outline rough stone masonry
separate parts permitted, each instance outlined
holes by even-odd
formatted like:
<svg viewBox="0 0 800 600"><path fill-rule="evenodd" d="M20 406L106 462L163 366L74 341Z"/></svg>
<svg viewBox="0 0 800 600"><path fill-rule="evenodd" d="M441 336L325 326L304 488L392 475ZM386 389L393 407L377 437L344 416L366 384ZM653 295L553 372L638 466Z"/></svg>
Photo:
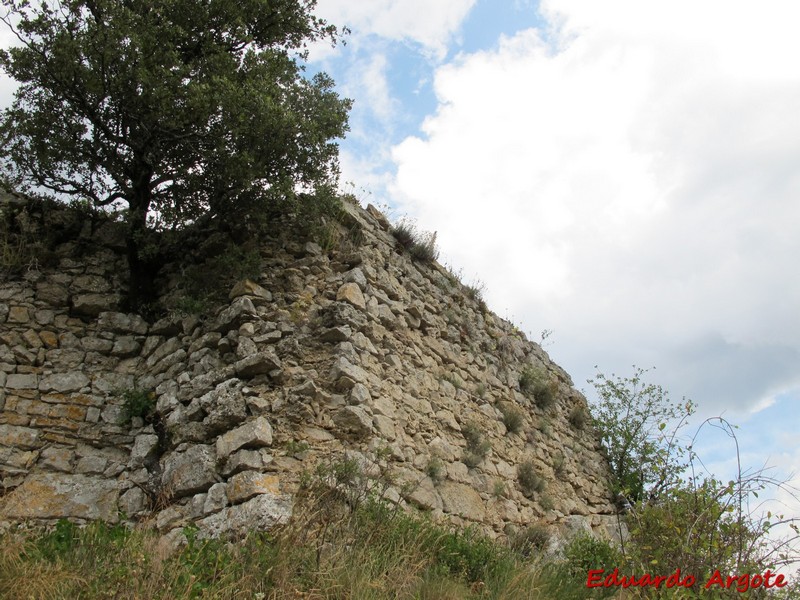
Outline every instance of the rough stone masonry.
<svg viewBox="0 0 800 600"><path fill-rule="evenodd" d="M617 526L607 482L608 468L591 427L576 428L569 416L587 405L567 374L511 324L491 313L443 267L414 262L398 248L383 214L346 202L340 234L359 229L361 241L324 251L315 243L280 240L261 246L262 272L257 281L243 280L231 289L228 303L208 318L174 315L153 323L119 311L125 268L121 230L113 221L85 227L72 239L59 243L48 265L32 262L20 277L0 280L0 523L47 522L58 519L152 522L165 534L194 522L202 535L220 536L266 527L289 520L303 471L347 455L369 468L380 454L393 481L386 499L460 525L475 524L494 537L537 522L559 531L592 530L608 535ZM554 405L542 409L519 385L526 369L545 379L554 391ZM149 394L157 410L152 423L125 414L125 393ZM519 485L519 465L530 465L543 483L533 492ZM469 457L469 434L482 436L482 452ZM504 426L504 415L517 412L522 421L513 433Z"/></svg>

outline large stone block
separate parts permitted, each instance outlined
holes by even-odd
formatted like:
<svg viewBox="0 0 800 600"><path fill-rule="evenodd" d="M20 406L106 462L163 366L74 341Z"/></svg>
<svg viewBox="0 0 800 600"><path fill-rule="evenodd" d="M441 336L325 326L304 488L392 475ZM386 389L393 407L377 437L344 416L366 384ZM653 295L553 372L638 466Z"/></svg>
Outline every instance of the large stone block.
<svg viewBox="0 0 800 600"><path fill-rule="evenodd" d="M268 420L264 417L259 417L239 427L226 433L218 438L216 444L217 455L220 460L225 459L233 452L241 448L252 448L270 446L272 443L272 428Z"/></svg>
<svg viewBox="0 0 800 600"><path fill-rule="evenodd" d="M0 427L0 445L8 446L23 449L36 449L40 444L40 438L42 433L40 430L21 426L2 424Z"/></svg>
<svg viewBox="0 0 800 600"><path fill-rule="evenodd" d="M277 497L280 493L279 476L251 471L244 471L233 476L228 482L226 491L229 502L233 505L241 503L255 496L263 494L271 494Z"/></svg>
<svg viewBox="0 0 800 600"><path fill-rule="evenodd" d="M440 484L438 491L442 501L444 512L462 517L468 520L482 522L486 519L486 510L485 505L479 494L470 486L450 481L445 481Z"/></svg>
<svg viewBox="0 0 800 600"><path fill-rule="evenodd" d="M65 373L56 373L42 376L39 385L39 391L44 392L57 392L62 393L77 392L90 384L90 380L88 376L81 372L74 371Z"/></svg>
<svg viewBox="0 0 800 600"><path fill-rule="evenodd" d="M350 282L342 285L337 292L337 301L345 301L362 310L366 308L365 300L361 289L358 284L354 282Z"/></svg>
<svg viewBox="0 0 800 600"><path fill-rule="evenodd" d="M265 350L242 359L235 363L235 369L238 376L244 378L248 378L263 374L267 374L282 368L282 363L273 350Z"/></svg>
<svg viewBox="0 0 800 600"><path fill-rule="evenodd" d="M51 519L72 518L113 522L117 521L117 501L119 493L116 481L83 476L57 473L39 473L28 477L21 485L6 496L0 499L0 517L14 519Z"/></svg>
<svg viewBox="0 0 800 600"><path fill-rule="evenodd" d="M190 446L185 452L171 454L164 462L163 482L166 489L172 493L174 497L181 497L205 491L218 481L215 469L215 455L211 446L203 445Z"/></svg>
<svg viewBox="0 0 800 600"><path fill-rule="evenodd" d="M287 494L273 493L266 492L260 494L248 501L241 504L224 509L217 513L198 522L200 536L204 538L239 537L254 531L269 530L277 525L287 523L292 513L292 504L291 497Z"/></svg>

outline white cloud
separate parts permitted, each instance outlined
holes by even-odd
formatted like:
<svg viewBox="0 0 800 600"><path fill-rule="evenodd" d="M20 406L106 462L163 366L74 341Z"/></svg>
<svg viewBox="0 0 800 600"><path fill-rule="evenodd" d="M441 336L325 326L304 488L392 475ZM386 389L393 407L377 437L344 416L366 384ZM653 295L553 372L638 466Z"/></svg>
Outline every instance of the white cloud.
<svg viewBox="0 0 800 600"><path fill-rule="evenodd" d="M486 280L491 306L522 319L525 330L554 329L553 355L575 375L586 375L593 364L619 369L631 364L658 365L660 380L677 395L690 394L706 406L745 409L787 389L800 387L800 318L800 280L795 276L800 247L800 175L795 167L800 161L800 75L793 57L800 55L800 39L791 28L800 16L800 5L790 1L743 2L544 0L541 7L552 28L545 32L527 30L502 40L497 50L462 56L437 70L435 84L440 108L423 124L424 137L409 138L393 149L398 171L392 191L397 202L430 230L437 230L445 256Z"/></svg>
<svg viewBox="0 0 800 600"><path fill-rule="evenodd" d="M444 56L449 41L456 32L476 0L371 0L367 2L354 2L350 0L320 0L316 12L320 16L337 25L344 25L350 27L356 35L374 34L381 37L397 41L408 40L418 43L432 53L440 57Z"/></svg>

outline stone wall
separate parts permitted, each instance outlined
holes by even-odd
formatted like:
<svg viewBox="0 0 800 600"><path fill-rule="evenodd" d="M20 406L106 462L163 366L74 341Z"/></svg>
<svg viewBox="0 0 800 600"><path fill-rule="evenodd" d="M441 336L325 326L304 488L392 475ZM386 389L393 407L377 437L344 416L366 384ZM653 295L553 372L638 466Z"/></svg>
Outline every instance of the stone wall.
<svg viewBox="0 0 800 600"><path fill-rule="evenodd" d="M289 517L303 472L312 472L317 464L348 455L369 468L379 455L393 483L385 492L388 499L463 524L476 524L494 536L536 522L575 528L609 529L615 513L608 491L606 466L592 430L575 419L587 406L567 374L511 324L497 317L441 266L416 263L399 249L379 211L347 204L336 234L344 239L357 230L359 244L343 243L326 252L314 243L275 241L261 246L262 272L258 281L242 281L230 291L229 302L209 318L172 316L151 324L136 315L119 312L125 266L117 223L84 228L75 239L57 244L48 266L36 263L0 285L0 519L3 523L60 519L150 520L165 533L193 522L205 536L270 526ZM552 391L555 403L542 409L519 381L525 371ZM126 412L126 399L152 400L157 410L149 422ZM535 489L522 490L517 469L525 462L542 481ZM507 431L503 417L518 411L519 431Z"/></svg>

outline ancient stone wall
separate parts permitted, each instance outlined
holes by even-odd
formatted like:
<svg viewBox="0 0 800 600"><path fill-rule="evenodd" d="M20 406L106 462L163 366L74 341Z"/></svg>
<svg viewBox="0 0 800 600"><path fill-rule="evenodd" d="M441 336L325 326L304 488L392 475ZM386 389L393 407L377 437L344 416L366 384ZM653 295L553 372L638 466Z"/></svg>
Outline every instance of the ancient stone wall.
<svg viewBox="0 0 800 600"><path fill-rule="evenodd" d="M216 535L270 525L288 519L303 472L312 472L317 464L349 456L369 468L379 456L392 480L386 498L462 524L476 524L494 536L536 522L602 530L614 521L605 464L590 426L581 421L587 404L565 373L511 324L497 317L441 266L416 263L398 247L379 211L347 204L338 233L343 237L357 230L358 244L336 244L326 252L315 243L269 242L261 247L262 271L259 281L242 281L230 291L229 303L207 318L174 315L150 324L137 315L119 312L125 267L118 223L82 230L76 239L58 244L47 265L32 263L19 278L7 278L0 284L0 520L4 523L60 519L149 520L165 533L195 522L203 535ZM155 403L155 416L147 421L127 410L134 401ZM553 396L549 407L531 391L534 383ZM520 484L521 467L529 478Z"/></svg>

